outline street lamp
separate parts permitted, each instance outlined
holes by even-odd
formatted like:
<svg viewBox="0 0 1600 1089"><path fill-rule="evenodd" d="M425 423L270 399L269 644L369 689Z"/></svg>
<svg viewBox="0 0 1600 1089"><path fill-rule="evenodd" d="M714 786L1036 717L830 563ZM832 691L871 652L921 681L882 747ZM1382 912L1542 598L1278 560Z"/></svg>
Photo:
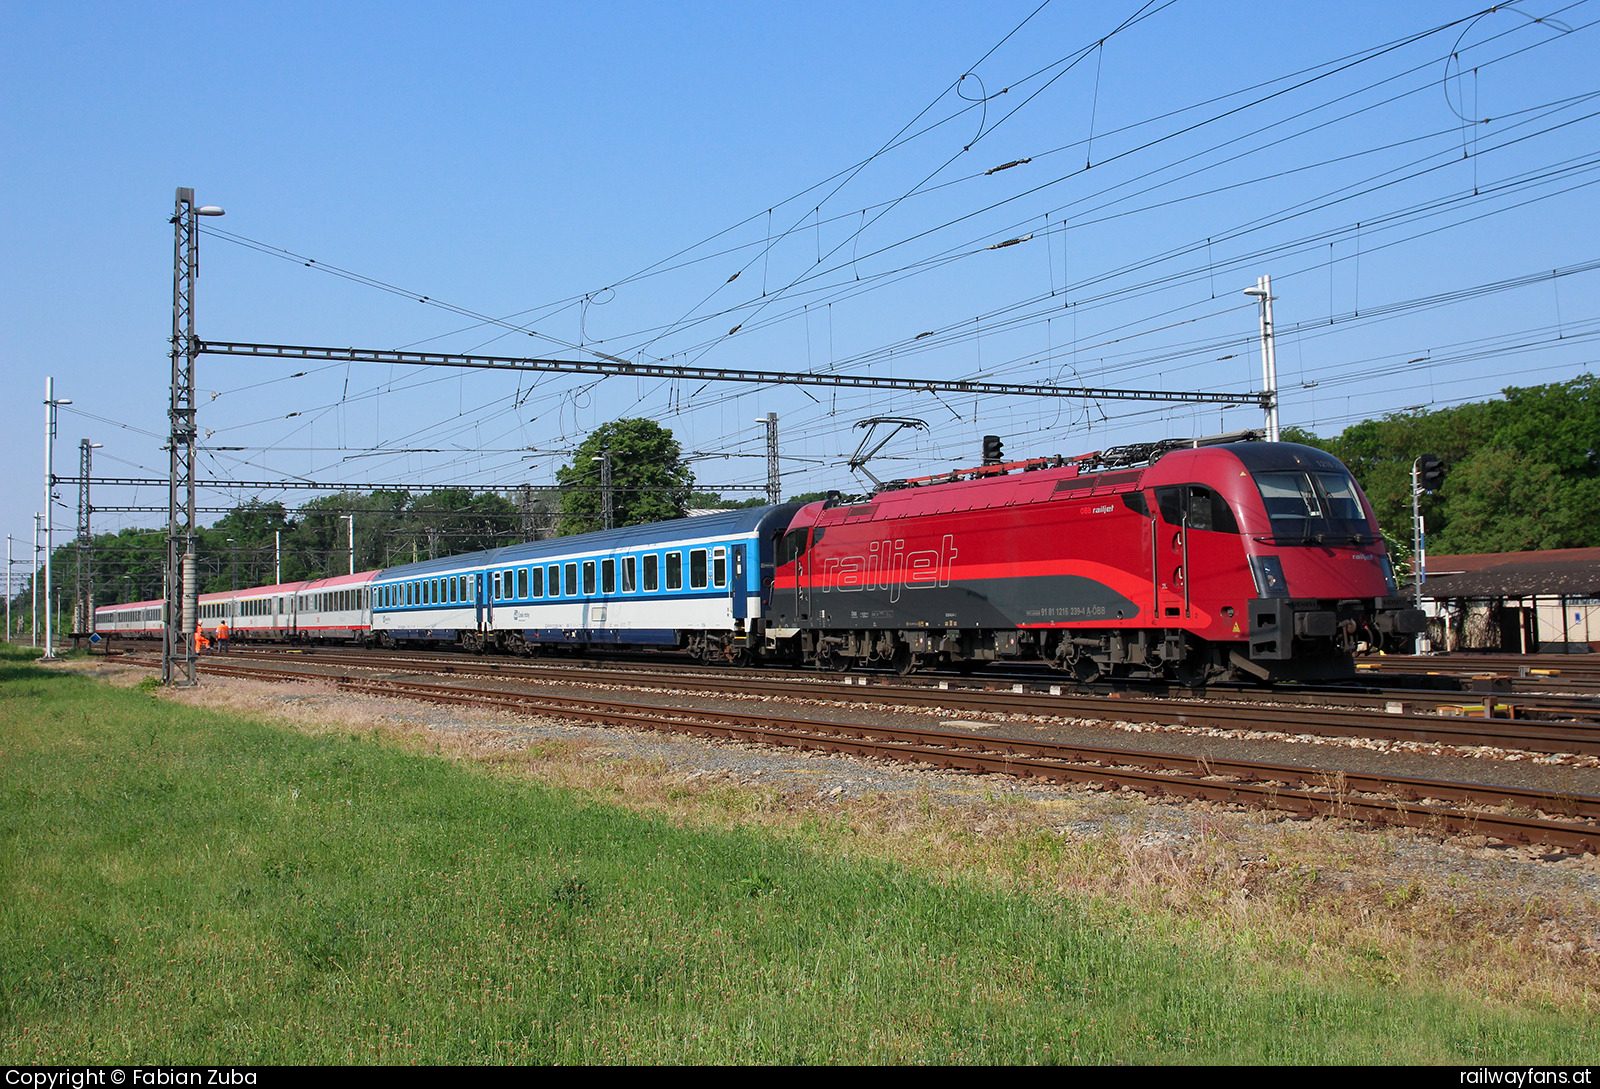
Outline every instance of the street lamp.
<svg viewBox="0 0 1600 1089"><path fill-rule="evenodd" d="M1261 304L1260 315L1264 404L1266 415L1267 441L1277 443L1280 437L1277 395L1277 378L1275 354L1275 333L1273 319L1270 275L1259 276L1257 287L1242 291L1246 295L1258 298Z"/></svg>

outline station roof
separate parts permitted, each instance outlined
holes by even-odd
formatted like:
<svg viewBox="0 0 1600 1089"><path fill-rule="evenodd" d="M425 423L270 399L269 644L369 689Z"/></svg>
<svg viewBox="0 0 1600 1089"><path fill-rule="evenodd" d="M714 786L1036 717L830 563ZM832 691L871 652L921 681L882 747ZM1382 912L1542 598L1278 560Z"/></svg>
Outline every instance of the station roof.
<svg viewBox="0 0 1600 1089"><path fill-rule="evenodd" d="M1600 597L1600 547L1488 554L1444 555L1428 557L1427 578L1423 585L1423 596L1435 599L1464 598L1528 598L1538 596Z"/></svg>

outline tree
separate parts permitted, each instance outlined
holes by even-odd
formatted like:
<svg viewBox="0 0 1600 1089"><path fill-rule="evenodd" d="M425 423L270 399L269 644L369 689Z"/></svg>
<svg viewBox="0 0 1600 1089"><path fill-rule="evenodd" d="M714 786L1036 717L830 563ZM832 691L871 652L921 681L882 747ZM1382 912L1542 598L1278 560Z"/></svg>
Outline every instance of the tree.
<svg viewBox="0 0 1600 1089"><path fill-rule="evenodd" d="M560 535L566 535L602 529L602 467L598 459L603 452L610 452L613 525L621 527L684 517L693 484L693 474L681 460L681 447L669 431L649 419L629 418L601 425L579 446L571 463L557 470L557 482L562 486Z"/></svg>
<svg viewBox="0 0 1600 1089"><path fill-rule="evenodd" d="M1600 545L1600 383L1590 374L1566 382L1534 387L1504 389L1504 400L1464 404L1437 411L1414 410L1352 425L1336 438L1324 440L1298 429L1285 429L1285 439L1323 448L1341 459L1352 471L1373 505L1381 527L1408 537L1411 518L1411 468L1416 457L1427 452L1442 457L1447 471L1440 491L1422 496L1420 507L1427 523L1430 550L1438 553L1511 551Z"/></svg>

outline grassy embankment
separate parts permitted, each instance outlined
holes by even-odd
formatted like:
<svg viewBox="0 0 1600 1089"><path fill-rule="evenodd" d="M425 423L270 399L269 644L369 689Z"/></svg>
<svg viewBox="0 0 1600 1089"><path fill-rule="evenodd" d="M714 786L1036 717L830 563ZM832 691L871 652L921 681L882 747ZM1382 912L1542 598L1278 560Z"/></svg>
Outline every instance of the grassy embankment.
<svg viewBox="0 0 1600 1089"><path fill-rule="evenodd" d="M0 804L0 1062L711 1062L874 1061L1581 1062L1593 1057L1597 1030L1582 1017L1355 982L1325 984L1274 973L1245 949L1136 911L831 851L768 832L688 827L617 808L589 796L426 755L372 735L307 735L57 673L0 653Z"/></svg>

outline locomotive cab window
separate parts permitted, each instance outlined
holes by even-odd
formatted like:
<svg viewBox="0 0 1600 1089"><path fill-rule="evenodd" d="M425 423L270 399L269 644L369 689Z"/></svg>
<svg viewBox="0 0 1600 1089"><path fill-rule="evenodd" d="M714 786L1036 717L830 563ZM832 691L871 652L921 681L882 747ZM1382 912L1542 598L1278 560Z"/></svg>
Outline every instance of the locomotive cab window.
<svg viewBox="0 0 1600 1089"><path fill-rule="evenodd" d="M1190 484L1155 489L1156 499L1163 519L1168 525L1179 526L1186 525L1188 529L1236 533L1240 532L1236 519L1226 501L1211 489L1200 485Z"/></svg>

